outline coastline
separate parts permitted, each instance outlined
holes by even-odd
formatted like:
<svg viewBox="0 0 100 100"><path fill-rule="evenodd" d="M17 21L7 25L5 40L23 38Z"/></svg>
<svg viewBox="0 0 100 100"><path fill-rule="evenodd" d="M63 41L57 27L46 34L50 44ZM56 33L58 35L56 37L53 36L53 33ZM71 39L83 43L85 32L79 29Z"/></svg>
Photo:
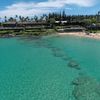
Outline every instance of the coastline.
<svg viewBox="0 0 100 100"><path fill-rule="evenodd" d="M90 35L88 35L84 32L68 32L60 33L60 32L57 34L62 36L63 35L71 35L81 37L91 38L96 39L100 39L100 33L95 33L97 34L90 33Z"/></svg>
<svg viewBox="0 0 100 100"><path fill-rule="evenodd" d="M73 36L82 37L96 39L100 39L100 33L97 33L93 34L95 33L91 33L88 35L87 36L86 32L56 32L55 35L60 36L68 35ZM27 35L22 34L18 35L13 34L9 34L1 35L0 38L8 38L20 36L20 37L23 36L21 37L26 36L34 37L45 36L49 36L47 35L51 36L49 35L54 35L54 33L52 34L46 34L38 35L30 34L32 35L25 34Z"/></svg>

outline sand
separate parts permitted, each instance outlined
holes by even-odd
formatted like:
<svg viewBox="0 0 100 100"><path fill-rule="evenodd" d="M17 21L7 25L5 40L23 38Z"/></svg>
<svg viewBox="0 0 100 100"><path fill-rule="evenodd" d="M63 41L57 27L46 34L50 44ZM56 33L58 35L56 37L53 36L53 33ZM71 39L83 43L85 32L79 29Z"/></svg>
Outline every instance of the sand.
<svg viewBox="0 0 100 100"><path fill-rule="evenodd" d="M90 35L88 35L84 32L64 32L62 33L57 33L60 35L72 35L81 37L85 37L97 39L100 39L100 33L95 33L97 34L90 33Z"/></svg>

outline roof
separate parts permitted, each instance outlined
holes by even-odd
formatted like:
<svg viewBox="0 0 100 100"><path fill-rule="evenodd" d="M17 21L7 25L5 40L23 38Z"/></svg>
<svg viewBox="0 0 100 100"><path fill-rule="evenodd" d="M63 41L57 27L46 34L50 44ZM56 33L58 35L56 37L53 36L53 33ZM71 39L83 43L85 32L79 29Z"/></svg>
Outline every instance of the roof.
<svg viewBox="0 0 100 100"><path fill-rule="evenodd" d="M20 24L46 24L46 22L37 22L33 21L35 22L5 22L2 24L17 24L15 23Z"/></svg>

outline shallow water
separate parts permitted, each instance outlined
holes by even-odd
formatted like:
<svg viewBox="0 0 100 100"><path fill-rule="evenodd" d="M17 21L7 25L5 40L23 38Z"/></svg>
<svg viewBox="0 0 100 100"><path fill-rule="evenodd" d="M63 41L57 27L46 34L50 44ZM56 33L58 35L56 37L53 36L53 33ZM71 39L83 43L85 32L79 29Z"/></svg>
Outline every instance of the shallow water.
<svg viewBox="0 0 100 100"><path fill-rule="evenodd" d="M100 100L99 96L98 94L98 98L94 99L97 95L93 95L90 99L86 97L90 97L90 95L84 94L85 95L83 96L87 98L82 98L83 94L82 94L77 97L74 97L78 95L74 94L73 96L73 91L77 93L78 94L79 91L82 91L83 85L76 86L76 88L74 85L77 84L76 80L72 85L73 80L77 79L79 76L81 79L77 80L81 83L85 80L87 82L87 77L86 79L82 76L91 77L91 79L96 80L96 82L89 80L91 81L87 83L93 83L91 86L92 86L96 88L99 85L95 84L100 82L100 40L96 40L87 38L83 38L71 36L47 36L39 39L22 38L18 37L19 38L9 38L11 39L1 38L0 41L0 96L1 100ZM99 91L99 90L95 92L96 93L100 92ZM89 87L90 85L86 85L84 85ZM70 61L70 66L69 64Z"/></svg>

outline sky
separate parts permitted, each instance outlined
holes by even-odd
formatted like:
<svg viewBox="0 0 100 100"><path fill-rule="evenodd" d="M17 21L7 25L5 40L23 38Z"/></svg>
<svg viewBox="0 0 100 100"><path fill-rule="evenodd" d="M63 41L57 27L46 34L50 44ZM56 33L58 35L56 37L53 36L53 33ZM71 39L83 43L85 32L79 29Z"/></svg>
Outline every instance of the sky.
<svg viewBox="0 0 100 100"><path fill-rule="evenodd" d="M99 10L100 12L100 0L0 0L0 16L1 18L5 16L9 17L17 15L26 16L31 16L44 14L48 14L50 12L60 12L64 10L65 10L66 14L71 15L81 15L85 14L83 15L89 14L87 15L92 14L96 14Z"/></svg>

